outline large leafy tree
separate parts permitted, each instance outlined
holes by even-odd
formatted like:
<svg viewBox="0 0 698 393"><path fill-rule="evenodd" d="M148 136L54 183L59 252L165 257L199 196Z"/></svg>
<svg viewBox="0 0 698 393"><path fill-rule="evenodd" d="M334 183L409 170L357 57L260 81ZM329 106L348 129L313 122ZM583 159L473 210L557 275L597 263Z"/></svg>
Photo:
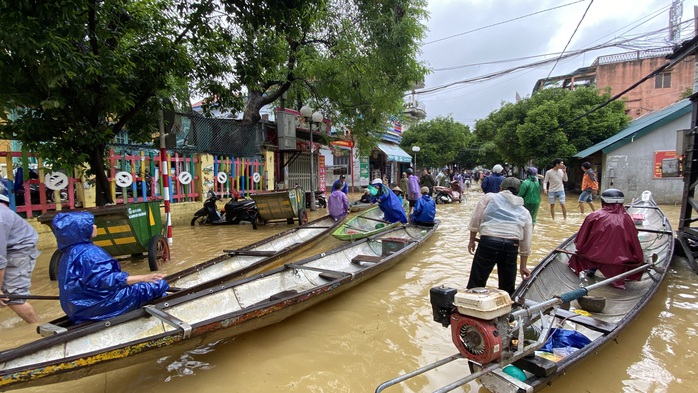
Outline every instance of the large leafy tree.
<svg viewBox="0 0 698 393"><path fill-rule="evenodd" d="M31 150L60 166L73 167L87 162L96 177L98 205L111 201L104 165L105 146L121 131L127 129L131 139L140 142L152 140L153 133L157 132L160 97L171 97L178 92L187 91L187 85L204 86L210 91L222 91L220 80L231 73L229 63L215 53L223 50L227 38L222 21L210 18L215 7L210 3L158 0L136 1L60 0L42 1L19 0L11 2L0 2L0 78L3 82L0 97L6 122L0 130L4 138L20 140Z"/></svg>
<svg viewBox="0 0 698 393"><path fill-rule="evenodd" d="M377 136L376 131L384 128L388 115L402 112L403 94L416 82L423 80L426 69L416 59L419 41L424 36L425 0L366 0L270 1L273 5L268 8L249 5L254 2L224 0L236 28L231 50L234 54L237 74L248 96L244 108L243 122L254 123L258 121L260 109L284 95L288 97L287 105L298 109L308 103L321 110L326 117L349 128L363 151L373 145Z"/></svg>
<svg viewBox="0 0 698 393"><path fill-rule="evenodd" d="M417 164L421 167L438 167L463 162L459 161L459 156L463 151L467 151L470 142L472 138L470 130L468 126L455 121L451 116L446 117L439 117L426 121L418 123L403 133L403 137L400 146L407 151L411 151L412 146L419 146L420 150L417 154Z"/></svg>
<svg viewBox="0 0 698 393"><path fill-rule="evenodd" d="M569 158L578 152L615 134L627 125L628 118L625 114L625 104L621 101L615 101L597 111L584 115L590 110L606 102L611 97L609 92L600 93L596 88L579 88L572 91L563 89L550 89L539 91L530 98L526 98L515 103L504 103L501 108L491 113L487 118L477 121L475 127L476 143L493 148L502 160L521 165L531 160L538 165L547 165L556 157Z"/></svg>
<svg viewBox="0 0 698 393"><path fill-rule="evenodd" d="M161 96L187 101L190 94L208 97L206 108L244 110L243 124L257 123L260 109L286 94L295 108L309 102L322 109L326 116L349 126L364 148L372 144L371 130L380 129L389 114L398 112L404 90L423 77L425 70L416 60L417 42L423 35L424 1L396 0L314 0L269 0L263 1L227 0L60 0L44 1L21 0L0 3L0 80L4 81L0 96L6 122L0 129L4 138L20 140L44 157L66 167L88 162L97 180L97 204L111 201L104 165L105 145L126 128L132 141L149 141L157 130L157 115Z"/></svg>

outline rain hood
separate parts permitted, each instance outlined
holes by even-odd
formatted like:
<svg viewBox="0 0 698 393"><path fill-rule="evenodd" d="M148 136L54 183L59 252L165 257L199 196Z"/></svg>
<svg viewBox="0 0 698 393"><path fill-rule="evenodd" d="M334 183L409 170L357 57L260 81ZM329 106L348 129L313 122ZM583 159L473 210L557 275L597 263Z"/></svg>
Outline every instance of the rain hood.
<svg viewBox="0 0 698 393"><path fill-rule="evenodd" d="M95 217L89 212L58 213L53 220L53 230L56 237L59 249L62 253L58 267L58 278L61 307L71 320L77 323L87 321L108 319L141 307L152 300L160 298L170 286L163 280L153 283L139 283L128 285L126 281L129 274L121 271L120 263L100 247L95 245L90 241Z"/></svg>

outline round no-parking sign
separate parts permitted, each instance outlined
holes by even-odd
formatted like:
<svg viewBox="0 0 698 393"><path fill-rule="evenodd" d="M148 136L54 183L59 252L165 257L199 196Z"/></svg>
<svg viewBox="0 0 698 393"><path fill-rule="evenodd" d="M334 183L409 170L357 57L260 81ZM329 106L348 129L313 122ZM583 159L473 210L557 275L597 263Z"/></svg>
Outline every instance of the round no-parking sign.
<svg viewBox="0 0 698 393"><path fill-rule="evenodd" d="M122 171L115 173L115 177L116 183L119 187L127 187L131 185L133 181L132 175L128 172Z"/></svg>
<svg viewBox="0 0 698 393"><path fill-rule="evenodd" d="M259 173L254 173L253 176L253 180L255 183L259 183L261 179L261 177Z"/></svg>
<svg viewBox="0 0 698 393"><path fill-rule="evenodd" d="M217 179L219 183L225 183L227 180L227 174L224 172L219 172L217 176Z"/></svg>
<svg viewBox="0 0 698 393"><path fill-rule="evenodd" d="M66 188L68 185L68 179L67 175L61 172L53 172L45 176L45 183L46 187L52 190L60 190Z"/></svg>
<svg viewBox="0 0 698 393"><path fill-rule="evenodd" d="M181 184L188 185L192 180L192 176L189 172L185 171L181 172L180 172L178 176L178 179Z"/></svg>

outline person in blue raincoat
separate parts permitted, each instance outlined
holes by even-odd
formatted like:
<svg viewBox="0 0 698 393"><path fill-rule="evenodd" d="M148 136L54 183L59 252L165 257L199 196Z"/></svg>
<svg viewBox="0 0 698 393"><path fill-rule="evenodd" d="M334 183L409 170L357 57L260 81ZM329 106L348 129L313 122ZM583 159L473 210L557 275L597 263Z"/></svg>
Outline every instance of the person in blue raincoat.
<svg viewBox="0 0 698 393"><path fill-rule="evenodd" d="M375 189L375 196L379 206L384 215L384 219L392 223L396 222L407 223L407 217L403 209L401 201L398 199L397 195L385 186L380 178L377 178L372 181L371 188Z"/></svg>
<svg viewBox="0 0 698 393"><path fill-rule="evenodd" d="M93 215L88 212L74 212L70 213L60 213L55 216L52 223L59 250L63 251L58 266L58 277L60 301L62 309L73 322L77 323L111 318L139 308L149 302L162 296L169 288L163 274L131 275L122 271L118 261L100 247L92 243L91 238L96 236L96 228Z"/></svg>
<svg viewBox="0 0 698 393"><path fill-rule="evenodd" d="M428 194L428 187L422 187L421 191L423 196L416 202L413 213L409 215L411 224L426 226L433 226L435 221L436 207L435 202Z"/></svg>

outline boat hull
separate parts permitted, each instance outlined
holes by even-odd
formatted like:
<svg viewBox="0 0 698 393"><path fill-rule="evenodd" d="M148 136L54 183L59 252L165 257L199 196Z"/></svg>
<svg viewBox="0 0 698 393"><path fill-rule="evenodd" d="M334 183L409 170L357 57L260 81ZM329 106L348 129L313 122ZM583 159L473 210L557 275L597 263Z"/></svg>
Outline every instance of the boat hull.
<svg viewBox="0 0 698 393"><path fill-rule="evenodd" d="M523 391L540 391L578 362L597 353L606 344L614 340L628 325L634 321L652 299L666 276L673 253L674 242L672 229L667 219L651 199L645 202L637 201L626 208L631 216L644 217L641 224L635 226L647 261L652 260L653 253L657 255L657 259L653 267L644 272L640 281L626 281L626 289L622 290L608 285L589 291L589 296L605 299L605 305L602 310L595 312L588 306L585 310L577 299L569 304L570 311L563 309L568 305L548 314L566 329L575 330L589 338L591 343L562 358L554 357L554 364L544 373L526 372L527 378L522 384L502 372L486 374L480 377L481 383L490 390L500 392L519 392L523 383ZM532 271L531 278L519 286L512 297L519 303L536 304L579 288L581 284L588 286L605 279L604 277L580 279L568 265L571 254L575 251L574 239L577 235L573 235L550 254ZM513 364L526 371L534 370L526 360ZM577 314L575 310L585 311L589 316Z"/></svg>
<svg viewBox="0 0 698 393"><path fill-rule="evenodd" d="M42 339L0 354L0 390L22 388L72 380L150 360L235 336L276 323L348 290L393 267L432 235L439 223L433 228L407 226L395 229L370 239L365 239L250 277L225 283L215 287L161 301L153 305L155 311L145 308L105 321L75 326L66 332Z"/></svg>
<svg viewBox="0 0 698 393"><path fill-rule="evenodd" d="M383 213L378 206L376 206L360 213L356 216L350 219L331 234L339 240L348 241L352 241L366 238L402 225L400 222L390 223L383 220Z"/></svg>

